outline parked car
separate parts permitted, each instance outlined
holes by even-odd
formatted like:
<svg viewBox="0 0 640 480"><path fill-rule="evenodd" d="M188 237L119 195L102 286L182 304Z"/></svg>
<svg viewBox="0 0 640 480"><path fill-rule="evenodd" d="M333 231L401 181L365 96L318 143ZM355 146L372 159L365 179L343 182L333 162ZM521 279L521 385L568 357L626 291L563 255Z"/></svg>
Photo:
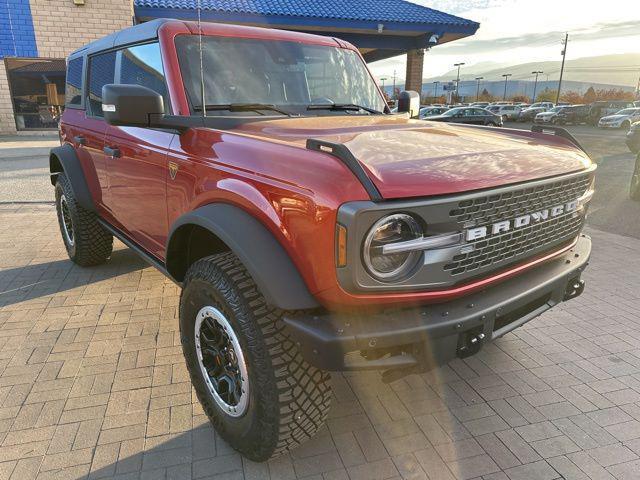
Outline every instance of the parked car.
<svg viewBox="0 0 640 480"><path fill-rule="evenodd" d="M633 108L627 108L619 111L614 114L603 117L599 120L598 125L599 128L621 128L627 130L631 128L632 123L640 120L640 107L635 107Z"/></svg>
<svg viewBox="0 0 640 480"><path fill-rule="evenodd" d="M532 104L530 108L536 108L541 107L547 109L545 110L549 110L555 107L555 105L551 102L536 102Z"/></svg>
<svg viewBox="0 0 640 480"><path fill-rule="evenodd" d="M460 123L494 126L503 126L502 117L484 109L472 107L457 107L446 111L440 115L430 117L426 120L432 121L443 122Z"/></svg>
<svg viewBox="0 0 640 480"><path fill-rule="evenodd" d="M475 102L470 105L470 106L474 107L485 108L489 106L490 105L489 102Z"/></svg>
<svg viewBox="0 0 640 480"><path fill-rule="evenodd" d="M559 125L572 124L576 125L581 124L588 123L589 119L590 106L586 105L572 105L570 106L562 107L560 111L551 119L552 123Z"/></svg>
<svg viewBox="0 0 640 480"><path fill-rule="evenodd" d="M635 154L640 153L640 120L639 122L633 123L626 136L626 143L630 151Z"/></svg>
<svg viewBox="0 0 640 480"><path fill-rule="evenodd" d="M444 113L450 109L447 107L425 107L420 109L419 116L420 119L424 119L426 118L435 116L440 115Z"/></svg>
<svg viewBox="0 0 640 480"><path fill-rule="evenodd" d="M636 107L635 106L633 101L615 100L611 100L607 101L597 101L592 103L590 107L589 118L589 123L594 126L597 126L601 118L607 116L611 115L623 109Z"/></svg>
<svg viewBox="0 0 640 480"><path fill-rule="evenodd" d="M556 106L550 110L536 114L534 118L534 123L539 124L548 124L553 123L553 119L564 107L560 106Z"/></svg>
<svg viewBox="0 0 640 480"><path fill-rule="evenodd" d="M513 120L517 120L521 110L519 106L515 105L505 104L498 105L492 105L487 108L487 110L501 117L503 121Z"/></svg>
<svg viewBox="0 0 640 480"><path fill-rule="evenodd" d="M476 354L487 343L502 336L559 303L580 296L585 285L580 277L590 258L591 240L581 233L593 188L595 165L573 139L548 134L431 123L402 116L393 116L357 48L329 37L272 29L159 19L134 26L82 47L68 57L67 104L60 121L60 146L51 150L49 164L61 237L70 259L83 268L109 261L115 236L181 287L178 315L179 338L195 394L222 439L254 462L287 452L323 427L332 399L329 371L383 370L388 380ZM417 92L405 92L400 101L402 112L419 110ZM492 114L465 108L478 117Z"/></svg>
<svg viewBox="0 0 640 480"><path fill-rule="evenodd" d="M631 199L638 201L640 201L640 122L633 123L626 137L626 143L631 152L635 154L636 158L633 173L631 179L629 193Z"/></svg>
<svg viewBox="0 0 640 480"><path fill-rule="evenodd" d="M521 111L518 117L518 121L522 122L533 121L535 117L538 113L544 112L547 110L543 107L529 107Z"/></svg>

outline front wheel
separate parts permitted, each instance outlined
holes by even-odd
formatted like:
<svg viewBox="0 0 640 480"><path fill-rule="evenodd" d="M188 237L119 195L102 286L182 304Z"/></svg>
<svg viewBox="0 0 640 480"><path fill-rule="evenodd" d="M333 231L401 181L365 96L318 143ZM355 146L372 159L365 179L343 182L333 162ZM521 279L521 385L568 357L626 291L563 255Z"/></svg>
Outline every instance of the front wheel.
<svg viewBox="0 0 640 480"><path fill-rule="evenodd" d="M621 125L621 129L625 131L629 131L631 128L631 123L628 121L624 121Z"/></svg>
<svg viewBox="0 0 640 480"><path fill-rule="evenodd" d="M638 155L635 162L634 171L631 178L630 186L629 191L629 195L631 199L636 201L640 201L640 153Z"/></svg>
<svg viewBox="0 0 640 480"><path fill-rule="evenodd" d="M221 253L197 261L188 269L180 301L180 327L182 347L193 386L206 414L216 430L231 446L253 461L262 461L286 452L313 435L324 424L331 400L330 375L308 364L302 357L295 344L288 336L281 318L283 312L268 305L239 259L231 253Z"/></svg>

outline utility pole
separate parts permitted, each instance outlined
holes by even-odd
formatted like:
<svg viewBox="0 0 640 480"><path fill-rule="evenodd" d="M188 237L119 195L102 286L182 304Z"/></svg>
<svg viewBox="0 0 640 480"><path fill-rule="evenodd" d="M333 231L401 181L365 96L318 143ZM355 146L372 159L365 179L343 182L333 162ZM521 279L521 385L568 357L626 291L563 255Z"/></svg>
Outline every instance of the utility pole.
<svg viewBox="0 0 640 480"><path fill-rule="evenodd" d="M568 32L567 34L566 32L564 42L563 40L562 61L560 75L556 100L556 105L558 104L560 96L562 84L564 67L565 65L566 53L568 41Z"/></svg>
<svg viewBox="0 0 640 480"><path fill-rule="evenodd" d="M437 100L438 96L438 86L440 82L438 81L434 81L435 87L434 100Z"/></svg>
<svg viewBox="0 0 640 480"><path fill-rule="evenodd" d="M481 76L479 77L475 77L475 79L477 82L476 103L479 99L479 92L480 84L480 80L484 79L485 78Z"/></svg>
<svg viewBox="0 0 640 480"><path fill-rule="evenodd" d="M640 77L639 75L636 91L636 98L639 99L640 99Z"/></svg>
<svg viewBox="0 0 640 480"><path fill-rule="evenodd" d="M459 102L460 97L459 94L459 89L460 71L460 67L466 64L463 62L457 63L453 65L458 68L457 69L456 88L456 102Z"/></svg>
<svg viewBox="0 0 640 480"><path fill-rule="evenodd" d="M506 100L507 86L507 82L509 77L513 75L511 74L505 74L501 75L505 78L504 88L503 101Z"/></svg>
<svg viewBox="0 0 640 480"><path fill-rule="evenodd" d="M533 93L532 103L535 103L536 94L538 78L538 75L544 73L543 71L533 71L532 74L535 74L534 88Z"/></svg>

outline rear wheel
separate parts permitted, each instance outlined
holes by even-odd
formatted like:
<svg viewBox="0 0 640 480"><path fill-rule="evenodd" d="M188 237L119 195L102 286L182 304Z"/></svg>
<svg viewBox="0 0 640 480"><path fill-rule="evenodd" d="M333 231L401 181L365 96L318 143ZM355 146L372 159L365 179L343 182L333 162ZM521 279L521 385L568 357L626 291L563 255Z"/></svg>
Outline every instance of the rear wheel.
<svg viewBox="0 0 640 480"><path fill-rule="evenodd" d="M180 302L180 328L183 351L194 388L206 414L220 435L234 448L253 461L262 461L288 451L313 435L323 425L329 409L331 394L329 374L310 365L304 360L287 334L281 318L283 312L268 305L239 259L231 253L223 253L200 259L190 267L186 276Z"/></svg>
<svg viewBox="0 0 640 480"><path fill-rule="evenodd" d="M64 173L59 173L57 179L55 189L55 197L57 214L61 233L69 258L75 263L81 266L91 266L103 263L110 257L113 246L113 236L99 224L97 215L78 204L69 181Z"/></svg>
<svg viewBox="0 0 640 480"><path fill-rule="evenodd" d="M633 173L631 179L629 191L629 195L631 199L636 201L640 201L640 155L639 153L636 159Z"/></svg>
<svg viewBox="0 0 640 480"><path fill-rule="evenodd" d="M621 128L626 131L630 130L631 126L631 122L629 121L625 121L621 124Z"/></svg>

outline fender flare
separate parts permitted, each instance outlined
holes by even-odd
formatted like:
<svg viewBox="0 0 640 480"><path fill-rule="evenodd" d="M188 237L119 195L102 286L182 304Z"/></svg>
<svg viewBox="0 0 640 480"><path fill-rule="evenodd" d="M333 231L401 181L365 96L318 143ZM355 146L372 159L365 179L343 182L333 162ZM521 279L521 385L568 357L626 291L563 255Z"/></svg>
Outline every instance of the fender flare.
<svg viewBox="0 0 640 480"><path fill-rule="evenodd" d="M61 170L63 171L70 182L76 200L83 208L92 212L96 212L95 205L86 181L82 167L73 147L67 143L61 146L51 149L49 161L50 165L51 183L55 186L56 179Z"/></svg>
<svg viewBox="0 0 640 480"><path fill-rule="evenodd" d="M259 221L240 208L229 204L215 203L203 206L182 215L173 223L168 237L166 265L170 275L175 278L175 262L171 258L177 249L176 232L182 227L188 225L196 225L209 231L221 240L242 262L269 304L284 310L296 310L316 308L320 306L308 290L304 281L289 255L270 231Z"/></svg>

